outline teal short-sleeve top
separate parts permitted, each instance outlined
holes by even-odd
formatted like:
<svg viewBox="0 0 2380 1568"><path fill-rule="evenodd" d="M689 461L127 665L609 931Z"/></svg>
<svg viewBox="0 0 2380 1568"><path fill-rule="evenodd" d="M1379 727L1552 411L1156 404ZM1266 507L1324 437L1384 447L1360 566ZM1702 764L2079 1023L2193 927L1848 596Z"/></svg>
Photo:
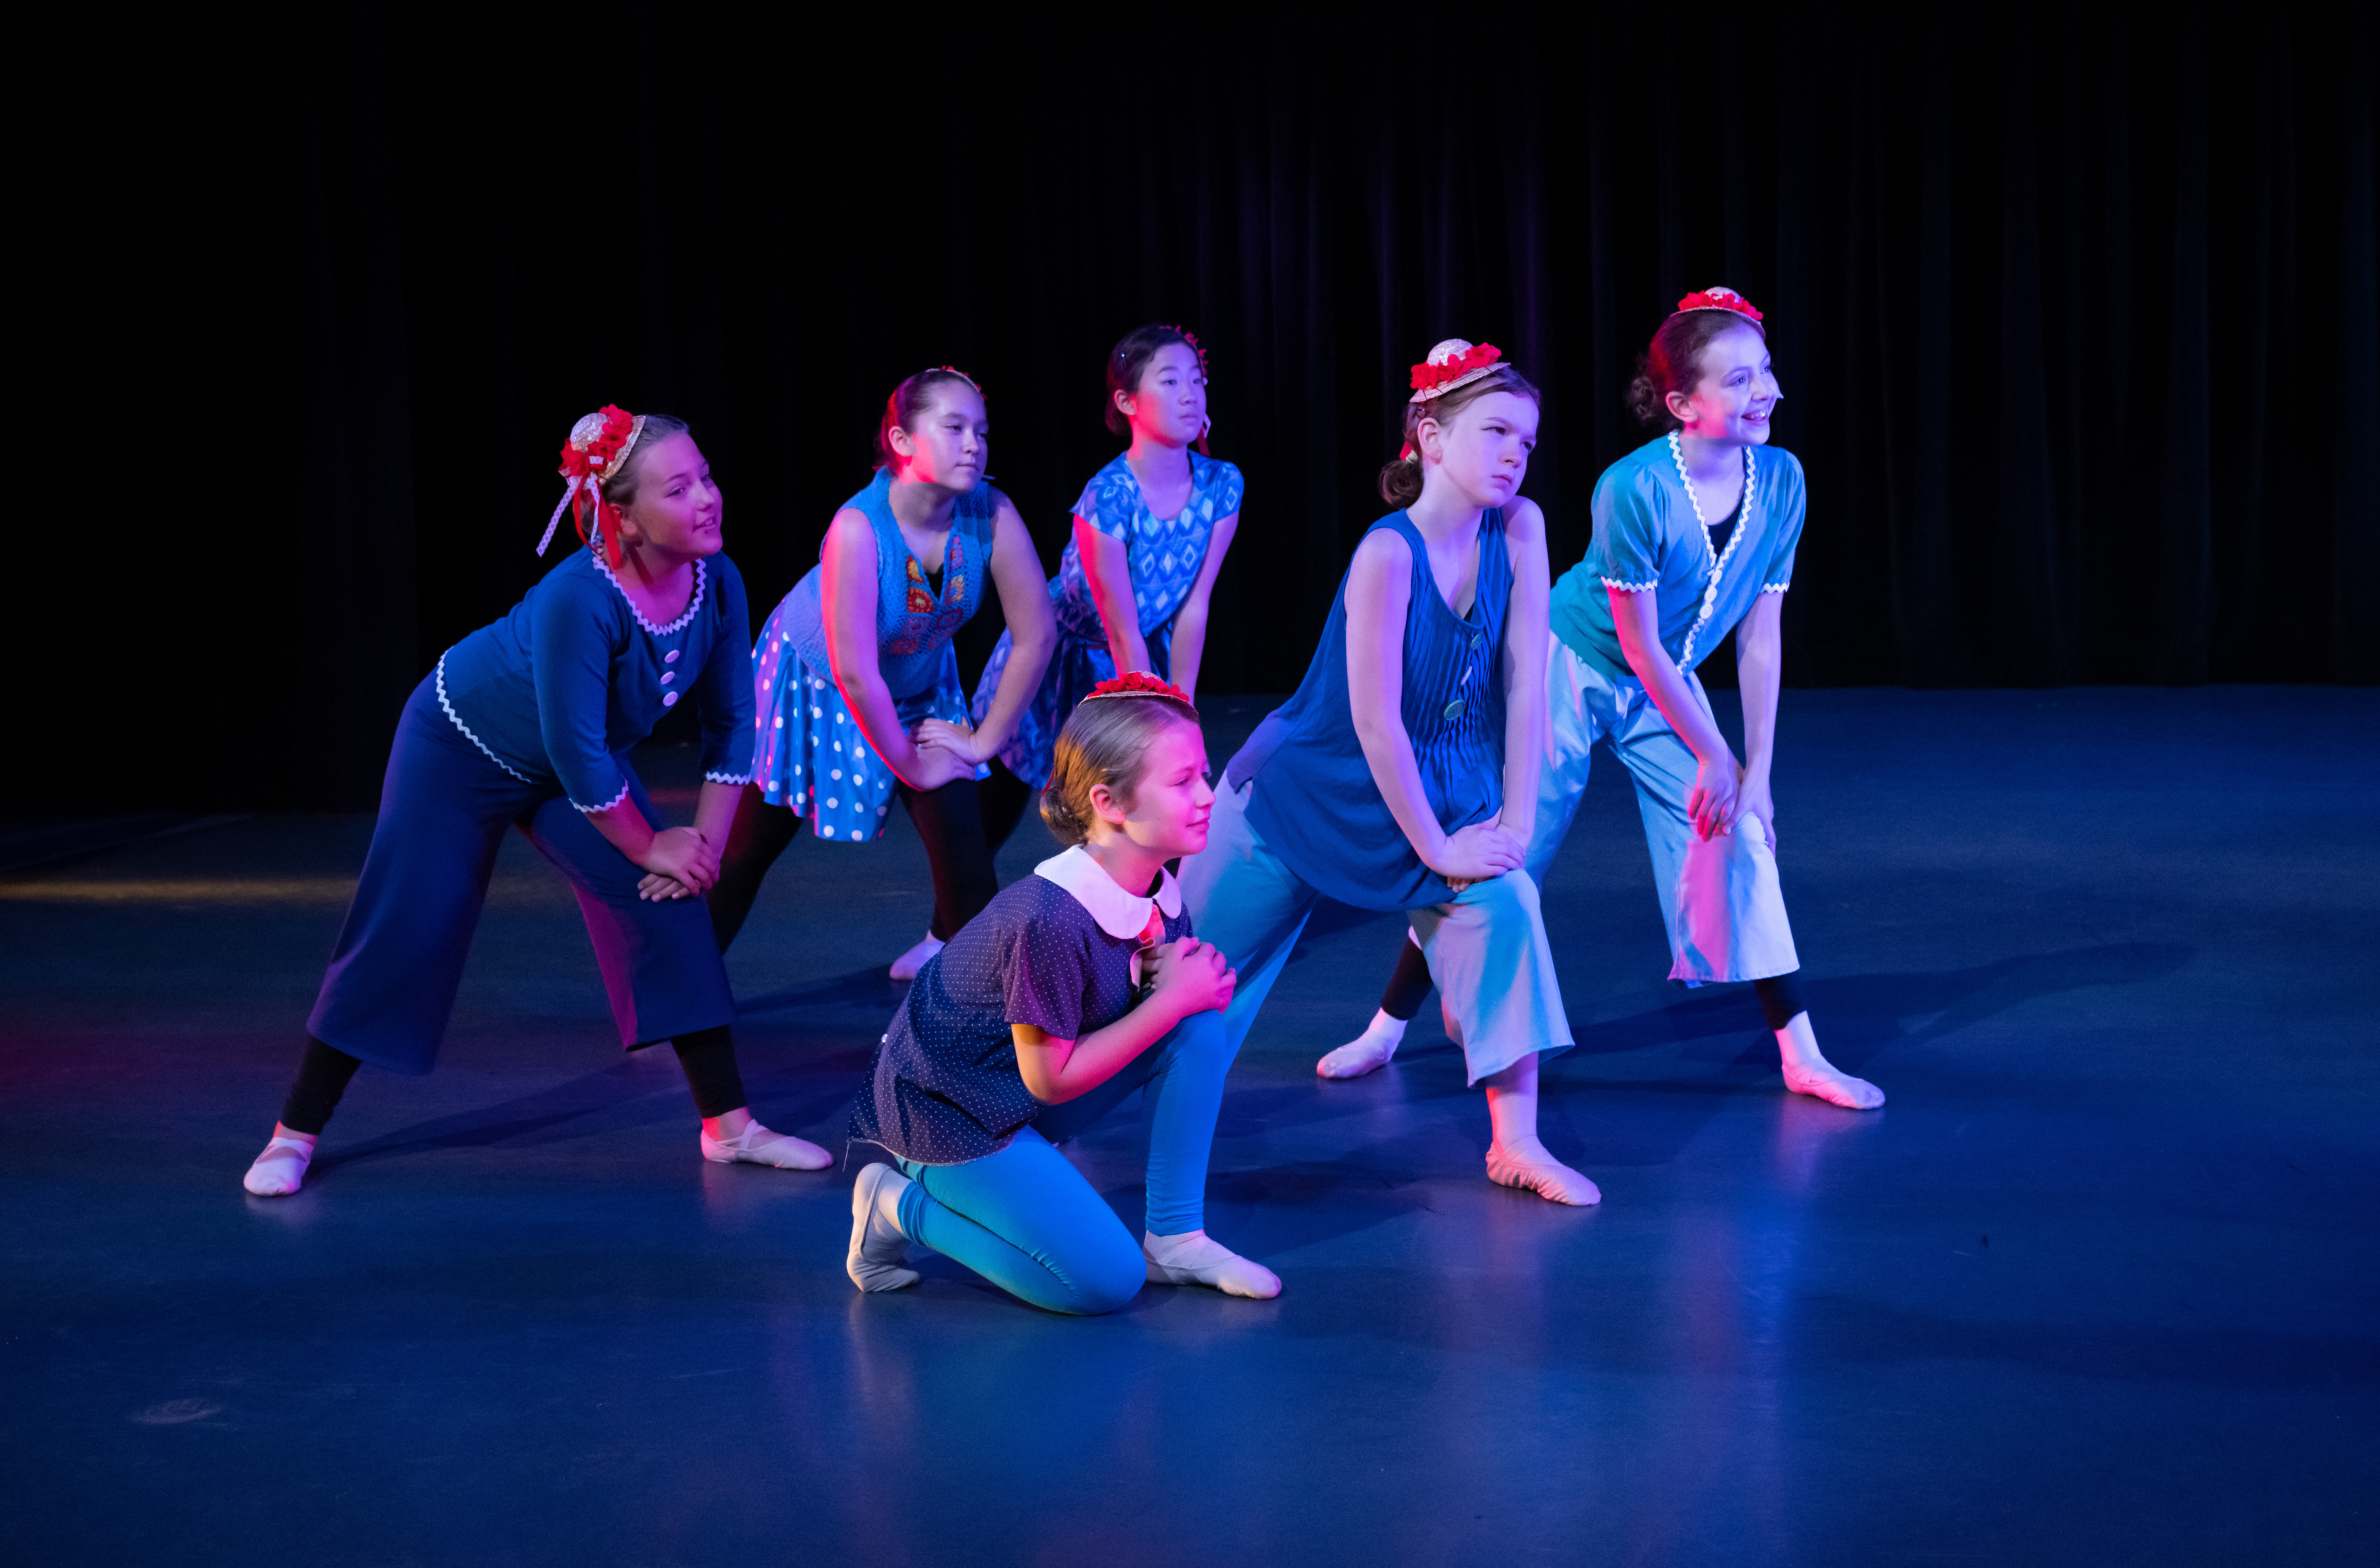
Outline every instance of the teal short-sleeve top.
<svg viewBox="0 0 2380 1568"><path fill-rule="evenodd" d="M1662 646L1682 671L1690 671L1735 627L1762 592L1783 592L1789 588L1806 507L1802 467L1792 454L1773 446L1747 447L1747 487L1731 533L1717 551L1693 506L1675 444L1667 435L1645 444L1606 469L1592 497L1593 536L1585 556L1555 584L1550 602L1551 629L1583 660L1612 678L1633 678L1620 645L1608 590L1654 592Z"/></svg>

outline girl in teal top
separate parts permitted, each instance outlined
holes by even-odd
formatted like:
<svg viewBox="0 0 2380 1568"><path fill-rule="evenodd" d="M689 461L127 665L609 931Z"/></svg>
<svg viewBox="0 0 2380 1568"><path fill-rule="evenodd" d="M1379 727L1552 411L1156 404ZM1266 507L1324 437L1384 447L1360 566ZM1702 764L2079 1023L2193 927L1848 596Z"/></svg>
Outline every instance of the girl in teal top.
<svg viewBox="0 0 2380 1568"><path fill-rule="evenodd" d="M777 605L754 648L756 728L753 779L740 798L710 909L722 952L741 928L766 872L808 817L819 838L856 844L879 837L897 793L929 851L936 900L929 937L893 965L893 978L906 979L998 891L991 854L1020 815L1031 790L996 761L1038 683L1054 638L1038 557L1012 502L986 481L988 423L982 393L965 374L943 366L907 378L889 398L877 435L880 466L872 481L839 508L821 547L821 562ZM980 723L971 726L951 638L982 604L987 579L997 591L1016 649Z"/></svg>
<svg viewBox="0 0 2380 1568"><path fill-rule="evenodd" d="M1195 698L1206 636L1209 596L1235 533L1244 487L1238 468L1205 454L1208 419L1206 361L1194 337L1178 327L1150 324L1128 334L1109 355L1107 424L1132 445L1093 477L1074 506L1071 537L1049 591L1058 627L1058 650L1002 760L1014 774L1038 788L1047 785L1055 735L1096 684L1132 671L1152 672ZM975 698L975 714L987 718L1012 655L1013 638L1004 634L988 663Z"/></svg>
<svg viewBox="0 0 2380 1568"><path fill-rule="evenodd" d="M1523 863L1538 795L1548 580L1542 513L1517 494L1537 429L1536 392L1490 347L1449 340L1415 369L1403 453L1382 475L1382 496L1402 509L1374 524L1357 548L1309 670L1294 698L1265 722L1227 770L1205 851L1184 864L1184 890L1196 928L1240 976L1224 1020L1228 1044L1237 1050L1318 899L1326 894L1365 908L1406 910L1444 998L1448 1031L1464 1051L1469 1081L1485 1085L1494 1134L1486 1162L1489 1178L1569 1205L1597 1202L1596 1185L1545 1149L1536 1128L1537 1063L1572 1044L1532 878Z"/></svg>
<svg viewBox="0 0 2380 1568"><path fill-rule="evenodd" d="M1560 845L1586 783L1592 747L1604 739L1634 779L1674 960L1670 978L1687 985L1750 980L1778 1042L1786 1087L1852 1110L1883 1105L1881 1089L1836 1069L1819 1050L1799 985L1799 963L1777 877L1769 778L1780 666L1779 619L1805 515L1803 470L1791 455L1768 445L1770 412L1780 397L1758 311L1729 288L1690 294L1655 336L1630 395L1633 410L1667 432L1608 468L1593 494L1594 536L1586 555L1552 590L1548 700L1552 727L1527 862L1540 878ZM1371 1027L1318 1064L1324 1077L1354 1077L1387 1062L1429 987L1429 974L1410 944ZM1747 749L1741 763L1718 730L1694 667L1734 631Z"/></svg>

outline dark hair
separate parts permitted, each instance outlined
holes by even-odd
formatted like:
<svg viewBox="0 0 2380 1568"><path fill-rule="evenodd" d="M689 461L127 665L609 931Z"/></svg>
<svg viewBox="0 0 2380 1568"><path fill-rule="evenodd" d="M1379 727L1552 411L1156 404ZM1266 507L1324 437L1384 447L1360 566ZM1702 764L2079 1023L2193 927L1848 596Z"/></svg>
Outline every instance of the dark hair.
<svg viewBox="0 0 2380 1568"><path fill-rule="evenodd" d="M1748 327L1765 336L1765 329L1757 322L1730 310L1699 310L1671 314L1655 333L1626 394L1627 407L1642 422L1670 431L1683 427L1666 404L1670 393L1692 393L1702 380L1702 354L1717 337L1737 327Z"/></svg>
<svg viewBox="0 0 2380 1568"><path fill-rule="evenodd" d="M898 458L891 444L890 432L896 427L907 432L914 429L914 424L932 405L934 388L946 383L963 384L981 395L980 389L966 374L947 367L935 367L915 373L899 383L888 398L875 440L878 468L894 466Z"/></svg>
<svg viewBox="0 0 2380 1568"><path fill-rule="evenodd" d="M616 508L625 509L634 504L640 482L640 471L645 458L661 441L673 434L689 433L689 427L681 419L663 414L647 414L643 429L622 468L604 482L602 499Z"/></svg>
<svg viewBox="0 0 2380 1568"><path fill-rule="evenodd" d="M1205 361L1196 343L1179 327L1151 322L1129 333L1116 344L1107 359L1105 423L1114 435L1129 437L1130 420L1116 405L1116 395L1136 396L1148 365L1160 350L1171 344L1183 344L1197 357L1203 373Z"/></svg>
<svg viewBox="0 0 2380 1568"><path fill-rule="evenodd" d="M1050 782L1039 801L1043 820L1053 834L1068 845L1087 843L1097 813L1090 797L1093 788L1103 785L1129 810L1135 802L1137 790L1147 772L1147 751L1160 735L1173 723L1199 727L1198 712L1186 702L1153 696L1099 697L1079 702L1055 739Z"/></svg>
<svg viewBox="0 0 2380 1568"><path fill-rule="evenodd" d="M1422 403L1407 403L1402 430L1403 443L1414 453L1410 457L1402 455L1380 469L1378 484L1382 500L1394 506L1408 507L1423 493L1423 476L1416 434L1420 423L1427 418L1446 428L1463 408L1494 392L1509 392L1542 405L1539 392L1511 363L1497 363L1487 376Z"/></svg>

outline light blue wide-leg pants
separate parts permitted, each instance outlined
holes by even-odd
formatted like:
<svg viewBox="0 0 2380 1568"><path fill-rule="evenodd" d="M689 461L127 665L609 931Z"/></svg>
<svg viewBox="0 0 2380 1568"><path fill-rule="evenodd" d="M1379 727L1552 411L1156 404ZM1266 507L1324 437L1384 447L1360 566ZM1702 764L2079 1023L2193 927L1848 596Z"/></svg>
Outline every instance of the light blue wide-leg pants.
<svg viewBox="0 0 2380 1568"><path fill-rule="evenodd" d="M1528 872L1517 870L1462 890L1452 901L1407 912L1441 997L1447 1032L1465 1051L1468 1082L1475 1084L1534 1051L1548 1057L1572 1045L1540 912L1536 882ZM1182 864L1183 891L1197 937L1220 948L1238 976L1233 1001L1222 1015L1231 1051L1236 1054L1321 894L1294 873L1268 845L1247 817L1247 799L1263 785L1260 777L1217 795L1206 849Z"/></svg>
<svg viewBox="0 0 2380 1568"><path fill-rule="evenodd" d="M1527 865L1540 883L1571 827L1589 775L1592 747L1606 737L1634 783L1660 906L1675 959L1669 978L1692 985L1747 980L1790 973L1799 966L1769 837L1757 819L1742 819L1733 833L1705 841L1696 834L1685 805L1697 773L1697 758L1671 728L1639 680L1609 677L1581 658L1556 636L1551 640L1548 667L1548 745ZM1685 683L1706 715L1711 705L1698 679L1689 672Z"/></svg>

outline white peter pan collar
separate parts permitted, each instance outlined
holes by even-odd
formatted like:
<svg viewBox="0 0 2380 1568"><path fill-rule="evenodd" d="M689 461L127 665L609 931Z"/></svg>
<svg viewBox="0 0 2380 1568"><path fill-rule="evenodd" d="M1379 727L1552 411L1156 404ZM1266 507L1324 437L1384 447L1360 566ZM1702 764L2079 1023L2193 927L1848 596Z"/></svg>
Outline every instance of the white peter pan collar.
<svg viewBox="0 0 2380 1568"><path fill-rule="evenodd" d="M1169 919L1180 917L1183 906L1178 884L1170 871L1160 869L1158 891L1153 897L1133 895L1117 883L1083 845L1078 845L1036 866L1034 874L1056 884L1074 897L1109 935L1123 940L1138 939L1148 927L1152 904Z"/></svg>

